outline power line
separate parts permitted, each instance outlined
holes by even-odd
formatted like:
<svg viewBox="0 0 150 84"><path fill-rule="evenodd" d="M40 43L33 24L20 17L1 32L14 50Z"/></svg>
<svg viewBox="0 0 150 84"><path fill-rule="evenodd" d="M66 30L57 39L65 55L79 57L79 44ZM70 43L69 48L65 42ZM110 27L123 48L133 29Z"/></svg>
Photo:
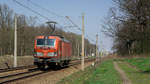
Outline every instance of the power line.
<svg viewBox="0 0 150 84"><path fill-rule="evenodd" d="M67 19L76 27L77 27L78 30L82 31L80 27L73 22L69 17L70 16L66 16Z"/></svg>
<svg viewBox="0 0 150 84"><path fill-rule="evenodd" d="M36 11L25 5L16 0L13 0L14 2L25 8L38 15L47 20L51 20L49 18L43 15ZM60 26L63 28L65 27Z"/></svg>
<svg viewBox="0 0 150 84"><path fill-rule="evenodd" d="M38 15L45 19L50 21L51 20L47 17L34 10L23 4L16 0L13 0L14 2L21 6L25 8Z"/></svg>
<svg viewBox="0 0 150 84"><path fill-rule="evenodd" d="M35 6L36 6L42 9L43 10L44 10L58 17L60 17L64 18L64 16L59 15L43 7L31 1L32 0L26 0L29 2Z"/></svg>
<svg viewBox="0 0 150 84"><path fill-rule="evenodd" d="M81 28L70 19L69 16L66 16L66 18L78 29L76 30L82 31ZM87 34L86 36L87 38L94 42L96 42L92 39L91 39Z"/></svg>
<svg viewBox="0 0 150 84"><path fill-rule="evenodd" d="M41 6L35 3L30 0L28 0L31 4L41 9L46 11L47 12L52 14L60 18L62 18L66 19L64 16L57 14ZM66 30L67 29L69 31L67 28L72 28L74 26L66 26L64 27L59 24L58 24L60 27ZM63 20L62 22L64 22ZM64 25L65 25L65 24L64 23Z"/></svg>
<svg viewBox="0 0 150 84"><path fill-rule="evenodd" d="M68 31L68 28L66 27L61 26L63 25L57 24L63 29L67 29Z"/></svg>
<svg viewBox="0 0 150 84"><path fill-rule="evenodd" d="M27 1L29 2L33 5L41 9L47 11L45 12L51 13L51 14L61 18L67 19L63 16L58 14L56 14L56 13L49 10L43 7L38 4L35 3L30 0ZM66 26L62 28L68 27L69 28L74 27L72 26ZM62 22L64 22L63 20Z"/></svg>
<svg viewBox="0 0 150 84"><path fill-rule="evenodd" d="M75 26L68 26L69 28L72 27L77 27L79 29L77 30L83 31L77 26L79 25L76 25L72 20L71 22L71 18L70 20L68 16L65 17L61 15L55 13L39 5L35 3L30 0L28 0L30 3L37 7L41 8L42 10L46 10L45 11L50 13L58 17L60 17L66 19L67 17L67 21L68 20ZM63 28L64 28L64 27L63 26Z"/></svg>
<svg viewBox="0 0 150 84"><path fill-rule="evenodd" d="M16 0L13 0L14 2L27 9L36 14L49 21L51 20L47 17L34 10L27 6L23 4ZM49 9L44 8L39 5L32 2L33 1L27 0L29 1L36 6L48 12L50 12L50 13L59 17L63 17L64 19L64 17L55 13L48 10ZM80 27L73 22L67 15L66 17L68 20L69 21L75 26L72 26L73 27L77 28L77 30L82 31ZM64 29L66 27L64 27L59 24L61 27L62 28ZM87 36L88 38L94 42L94 40L89 38L87 34ZM68 25L68 27L69 27L69 26ZM70 27L71 27L71 26L70 26Z"/></svg>

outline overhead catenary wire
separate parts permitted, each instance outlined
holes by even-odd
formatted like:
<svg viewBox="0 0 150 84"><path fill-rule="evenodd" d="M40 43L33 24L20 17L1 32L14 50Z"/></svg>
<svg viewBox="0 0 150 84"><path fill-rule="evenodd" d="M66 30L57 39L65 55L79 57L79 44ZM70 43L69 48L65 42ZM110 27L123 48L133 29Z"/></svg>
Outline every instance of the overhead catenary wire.
<svg viewBox="0 0 150 84"><path fill-rule="evenodd" d="M50 11L50 10L43 7L38 4L33 2L34 1L28 0L27 1L29 2L33 5L41 9L47 11L45 12L51 13L51 14L63 19L65 19L67 18L63 16L54 12ZM73 27L75 26L73 26L64 26L66 27L70 27L68 28ZM64 22L63 20L62 22Z"/></svg>
<svg viewBox="0 0 150 84"><path fill-rule="evenodd" d="M36 14L49 21L51 20L47 17L34 10L27 6L23 4L16 0L13 0L14 2L23 7L27 9Z"/></svg>
<svg viewBox="0 0 150 84"><path fill-rule="evenodd" d="M14 2L23 7L38 15L43 18L49 21L51 20L46 16L45 16L38 12L23 4L16 0L13 0ZM63 26L59 24L61 28L65 29L64 28L66 29L75 27L73 28L75 28L80 31L82 31L80 27L73 22L68 16L65 16L66 19L71 22L74 26L67 26L63 27ZM40 6L41 5L36 4L29 0L27 1L29 1L36 6L48 12L53 14L54 15L58 17L60 17L64 18L64 16L59 15L53 12L48 10L48 9L45 8ZM87 35L86 35L88 39L89 39L94 42L96 42L92 39Z"/></svg>
<svg viewBox="0 0 150 84"><path fill-rule="evenodd" d="M66 16L67 19L76 27L77 27L78 30L82 31L82 29L72 21L69 17L70 16Z"/></svg>
<svg viewBox="0 0 150 84"><path fill-rule="evenodd" d="M68 17L70 16L66 16L66 17L77 29L77 30L81 31L83 30ZM94 42L96 42L92 39L87 35L85 35L87 38Z"/></svg>
<svg viewBox="0 0 150 84"><path fill-rule="evenodd" d="M41 8L41 9L46 11L58 17L64 18L64 16L59 15L43 7L38 4L37 4L33 2L31 1L33 0L26 0L35 6Z"/></svg>
<svg viewBox="0 0 150 84"><path fill-rule="evenodd" d="M71 23L72 24L75 26L68 26L69 27L75 27L79 28L77 29L81 31L80 27L78 25L74 24L74 22L67 16L64 17L64 16L57 14L39 5L35 3L30 0L26 0L28 1L35 6L40 8L41 9L46 11L58 17L60 17L66 19L67 17L67 21L68 19ZM66 26L66 27L67 27L67 26Z"/></svg>
<svg viewBox="0 0 150 84"><path fill-rule="evenodd" d="M58 14L47 9L43 7L38 4L37 4L30 0L26 0L29 2L33 5L41 9L47 11L45 12L51 13L51 14L56 16L60 18L67 19L63 16ZM58 22L58 25L62 28L66 30L66 28L69 32L68 28L72 28L72 30L74 26L61 26ZM62 22L64 22L63 20ZM64 25L65 25L65 24L64 23Z"/></svg>
<svg viewBox="0 0 150 84"><path fill-rule="evenodd" d="M69 28L73 27L77 27L78 30L82 31L80 27L77 25L67 16L64 17L64 16L57 14L41 6L35 3L30 0L26 0L28 1L35 6L41 8L41 9L46 11L58 17L59 17L69 20L70 23L71 21L71 24L75 25L73 26L65 26ZM64 26L63 28L65 28Z"/></svg>
<svg viewBox="0 0 150 84"><path fill-rule="evenodd" d="M82 31L81 28L70 19L69 16L66 16L66 18L78 29L76 30ZM92 39L87 35L85 35L87 38L94 42L96 42Z"/></svg>
<svg viewBox="0 0 150 84"><path fill-rule="evenodd" d="M16 0L13 0L14 2L23 7L29 10L34 13L47 20L49 21L51 20L47 17L34 10L27 6L23 4ZM63 26L62 28L64 28Z"/></svg>

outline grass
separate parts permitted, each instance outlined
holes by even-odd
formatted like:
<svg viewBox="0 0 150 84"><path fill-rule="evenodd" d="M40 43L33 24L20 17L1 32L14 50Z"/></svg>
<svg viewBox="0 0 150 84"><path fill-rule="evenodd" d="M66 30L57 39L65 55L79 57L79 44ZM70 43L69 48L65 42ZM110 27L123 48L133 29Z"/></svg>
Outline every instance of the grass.
<svg viewBox="0 0 150 84"><path fill-rule="evenodd" d="M112 61L113 62L112 60L108 60L106 61L105 61L97 67L95 68L91 67L91 66L87 68L86 68L84 72L80 71L75 73L70 76L65 78L58 83L59 84L121 84L121 80L118 73L117 72L114 68Z"/></svg>
<svg viewBox="0 0 150 84"><path fill-rule="evenodd" d="M144 72L149 71L150 71L150 58L133 58L131 59L126 59L126 61L130 63L130 64L135 66L139 69Z"/></svg>
<svg viewBox="0 0 150 84"><path fill-rule="evenodd" d="M120 63L119 61L119 65L121 69L123 69L126 74L130 80L131 80L132 84L150 84L150 73L139 72L137 69L133 68L125 63L126 62L122 62Z"/></svg>

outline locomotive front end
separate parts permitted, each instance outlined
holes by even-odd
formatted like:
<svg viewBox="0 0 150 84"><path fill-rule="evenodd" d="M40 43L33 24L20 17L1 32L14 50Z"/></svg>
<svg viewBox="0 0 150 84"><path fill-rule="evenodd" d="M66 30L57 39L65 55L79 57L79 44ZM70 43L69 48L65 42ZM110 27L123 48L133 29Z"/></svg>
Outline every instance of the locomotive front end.
<svg viewBox="0 0 150 84"><path fill-rule="evenodd" d="M35 46L35 52L34 56L40 58L49 58L57 56L56 47L55 48L56 39L37 39L36 42L36 46L35 44L36 48Z"/></svg>
<svg viewBox="0 0 150 84"><path fill-rule="evenodd" d="M51 38L39 36L39 38L38 36L35 40L34 53L34 64L38 66L39 67L47 65L51 63L52 62L57 62L58 61L57 58L58 54L57 53L57 48L56 43L57 43L55 38Z"/></svg>

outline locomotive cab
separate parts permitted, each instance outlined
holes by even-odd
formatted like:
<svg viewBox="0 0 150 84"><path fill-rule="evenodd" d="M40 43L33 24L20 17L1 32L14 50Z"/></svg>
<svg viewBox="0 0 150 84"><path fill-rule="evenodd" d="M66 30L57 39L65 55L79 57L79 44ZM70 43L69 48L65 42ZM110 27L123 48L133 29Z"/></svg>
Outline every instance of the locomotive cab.
<svg viewBox="0 0 150 84"><path fill-rule="evenodd" d="M57 56L56 47L55 48L56 39L37 39L36 42L35 48L36 46L35 50L36 48L35 52L36 50L35 55L36 56L39 58L47 57L45 58L50 57Z"/></svg>

